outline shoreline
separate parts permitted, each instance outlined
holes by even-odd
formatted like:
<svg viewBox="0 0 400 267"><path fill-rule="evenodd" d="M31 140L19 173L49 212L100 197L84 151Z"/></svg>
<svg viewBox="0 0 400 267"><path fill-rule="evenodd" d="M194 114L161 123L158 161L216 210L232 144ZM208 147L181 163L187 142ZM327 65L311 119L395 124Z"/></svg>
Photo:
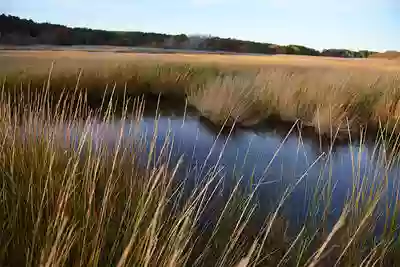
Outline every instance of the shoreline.
<svg viewBox="0 0 400 267"><path fill-rule="evenodd" d="M330 66L325 62L325 67L321 68L319 60L308 59L308 63L301 66L294 66L282 59L263 62L252 61L245 57L241 60L234 57L210 55L199 56L183 55L151 55L139 54L123 58L107 53L99 57L90 56L88 52L53 51L39 52L20 51L0 55L0 62L6 63L0 69L0 73L5 82L4 87L9 88L23 84L29 84L31 88L41 88L48 78L52 62L55 62L51 75L50 88L53 93L57 94L64 90L74 89L78 87L87 92L88 99L95 104L101 102L106 87L115 89L115 95L121 95L125 90L128 97L160 94L181 105L186 103L217 126L236 124L243 127L252 127L267 121L286 123L293 123L299 121L308 128L314 128L316 134L325 135L338 130L346 135L359 135L362 128L366 129L373 134L382 129L399 133L400 129L397 122L400 117L400 81L397 77L400 72L400 64L395 71L379 67L368 69L361 66L334 63ZM300 64L306 59L301 58L296 64Z"/></svg>

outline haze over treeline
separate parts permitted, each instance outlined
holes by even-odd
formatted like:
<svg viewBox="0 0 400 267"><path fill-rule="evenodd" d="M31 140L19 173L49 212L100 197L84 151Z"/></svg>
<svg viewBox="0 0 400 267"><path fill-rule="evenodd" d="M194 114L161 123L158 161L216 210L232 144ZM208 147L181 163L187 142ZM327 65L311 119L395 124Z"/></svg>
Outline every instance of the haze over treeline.
<svg viewBox="0 0 400 267"><path fill-rule="evenodd" d="M132 32L95 30L87 28L73 28L61 25L46 23L40 23L10 15L2 14L0 17L0 44L13 45L34 45L38 44L55 45L102 45L162 48L233 52L238 53L283 54L309 55L316 56L327 56L353 58L365 58L376 52L364 50L360 51L353 51L345 49L326 49L322 51L300 45L281 45L241 40L236 39L194 35L190 36L183 34L175 35L147 32Z"/></svg>

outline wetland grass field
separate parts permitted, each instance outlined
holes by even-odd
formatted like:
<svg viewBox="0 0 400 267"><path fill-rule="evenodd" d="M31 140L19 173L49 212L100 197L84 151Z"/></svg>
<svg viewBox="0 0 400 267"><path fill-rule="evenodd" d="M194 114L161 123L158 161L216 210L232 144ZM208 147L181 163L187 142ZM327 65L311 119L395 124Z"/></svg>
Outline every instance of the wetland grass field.
<svg viewBox="0 0 400 267"><path fill-rule="evenodd" d="M69 51L0 51L0 73L2 80L0 99L0 228L0 266L320 266L400 266L398 231L399 191L391 170L398 168L398 148L400 105L400 63L380 59L352 60L288 56L246 56L170 54L164 55ZM333 207L332 191L336 190L331 163L335 157L334 149L323 151L298 175L279 192L276 183L265 182L264 178L227 173L218 162L224 151L213 166L200 163L188 171L180 171L186 160L184 156L172 161L173 139L166 138L159 148L157 131L147 139L135 131L142 120L150 94L175 106L180 106L191 109L217 127L228 129L228 143L234 127L251 128L263 123L290 123L288 136L295 129L310 128L319 136L328 137L332 147L336 138L343 138L349 142L351 174L341 178L351 185L341 207ZM308 172L319 160L324 160L320 174L310 187L307 214L302 222L294 222L282 211L301 207L286 205L292 194L307 181ZM126 136L123 129L117 130L111 145L105 139L97 138L97 125L108 125L116 121L129 122L131 135ZM364 155L364 145L370 131L375 138L368 150L368 160L375 164L367 171L362 168L360 155ZM276 194L269 196L270 209L265 210L265 196L260 193L263 187L272 187ZM279 145L271 158L265 158L267 172L280 150ZM351 140L357 140L358 146L352 146Z"/></svg>
<svg viewBox="0 0 400 267"><path fill-rule="evenodd" d="M396 123L400 115L399 64L395 61L380 59L341 59L285 55L279 56L251 56L172 54L147 54L71 51L2 51L0 55L1 64L0 71L7 76L6 83L8 87L31 83L33 87L41 86L48 75L51 64L55 61L52 76L52 91L74 88L79 79L79 88L87 90L89 99L100 101L106 85L110 88L115 88L116 93L126 92L130 97L145 94L161 94L175 101L186 102L215 124L221 125L235 121L238 125L251 126L270 118L288 122L299 120L306 126L312 126L319 133L325 134L338 129L353 132L358 136L361 126L375 130L383 126L387 129L398 131Z"/></svg>

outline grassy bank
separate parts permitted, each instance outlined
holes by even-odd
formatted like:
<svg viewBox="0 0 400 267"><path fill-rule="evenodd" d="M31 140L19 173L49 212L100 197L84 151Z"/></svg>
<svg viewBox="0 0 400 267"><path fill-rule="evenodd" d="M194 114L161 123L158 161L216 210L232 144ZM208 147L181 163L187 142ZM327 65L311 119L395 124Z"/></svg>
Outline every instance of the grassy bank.
<svg viewBox="0 0 400 267"><path fill-rule="evenodd" d="M347 133L348 129L357 136L361 127L374 130L381 126L398 132L397 122L400 115L399 101L400 97L399 87L400 83L398 74L400 67L382 60L364 60L314 59L310 57L273 57L269 60L264 57L248 56L186 55L125 55L108 53L68 52L4 52L0 58L1 64L0 70L8 88L30 83L32 88L40 88L47 78L52 61L56 60L52 73L51 92L60 92L62 88L75 89L78 80L79 88L88 89L88 98L92 104L101 103L105 86L121 95L125 90L130 97L142 94L162 94L177 102L187 102L216 125L230 125L234 122L239 125L250 126L271 118L291 122L299 120L306 126L314 127L316 132L329 135L338 130Z"/></svg>
<svg viewBox="0 0 400 267"><path fill-rule="evenodd" d="M156 151L155 142L157 134L150 141L139 138L132 145L131 138L120 134L112 146L105 142L95 143L99 122L106 124L115 119L114 100L102 104L103 114L87 105L87 96L79 86L71 95L54 96L48 92L55 86L47 83L42 92L35 92L24 86L13 92L4 86L0 94L0 164L1 168L0 209L1 234L0 241L0 266L238 266L370 266L382 265L393 266L398 265L397 234L398 224L396 220L398 202L390 202L386 197L388 180L387 172L395 162L393 157L388 157L379 140L371 157L377 160L377 170L371 170L374 180L372 184L362 182L358 161L354 159L353 188L338 219L328 222L331 215L330 198L333 185L329 183L329 177L321 177L313 192L309 216L299 229L288 227L292 224L281 212L291 194L306 176L307 171L292 184L286 185L270 211L261 210L258 195L263 179L248 189L248 176L233 180L217 165L199 174L201 179L195 180L191 171L184 177L177 177L177 171L183 162L171 162L169 152L173 142L165 141L162 151ZM119 119L131 121L131 125L139 123L144 104L125 95ZM379 218L386 219L383 233L374 238L374 232ZM128 102L132 102L133 112L128 114Z"/></svg>

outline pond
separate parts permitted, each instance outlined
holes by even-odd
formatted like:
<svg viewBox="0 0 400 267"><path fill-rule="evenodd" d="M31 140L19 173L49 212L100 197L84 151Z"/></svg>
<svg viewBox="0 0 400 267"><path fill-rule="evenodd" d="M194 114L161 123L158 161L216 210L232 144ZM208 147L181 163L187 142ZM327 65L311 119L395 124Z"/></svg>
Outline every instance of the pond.
<svg viewBox="0 0 400 267"><path fill-rule="evenodd" d="M390 169L386 161L390 150L367 139L332 143L302 129L296 124L281 125L277 124L265 125L252 129L237 128L220 130L194 112L186 112L169 108L164 110L146 110L139 120L134 119L114 120L109 122L93 121L90 127L97 129L92 132L94 142L105 142L113 146L122 135L125 145L143 140L145 148L142 152L145 157L153 146L156 155L165 148L165 144L168 143L168 156L171 167L182 158L184 162L179 169L178 175L197 180L201 179L211 169L218 170L218 174L227 178L225 183L234 183L241 177L250 189L257 187L259 206L267 212L275 208L284 191L290 186L294 187L283 207L283 211L292 223L301 225L309 213L318 212L329 204L329 212L332 224L339 218L346 201L352 193L367 192L385 183L385 196L394 201L397 190L397 177L400 177L399 169L394 161ZM74 129L74 133L79 133L80 129Z"/></svg>

